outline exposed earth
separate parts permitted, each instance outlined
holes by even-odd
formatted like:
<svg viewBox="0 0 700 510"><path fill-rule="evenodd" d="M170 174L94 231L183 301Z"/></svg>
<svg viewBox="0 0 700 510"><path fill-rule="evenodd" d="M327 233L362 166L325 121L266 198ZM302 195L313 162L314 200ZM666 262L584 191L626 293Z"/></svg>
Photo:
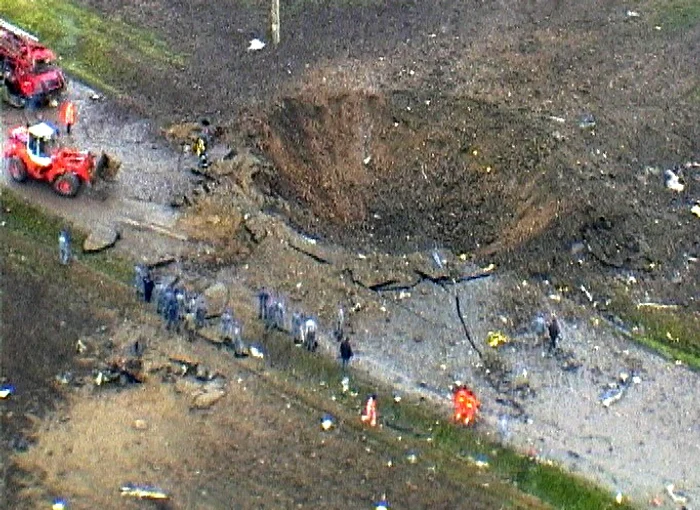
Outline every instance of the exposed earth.
<svg viewBox="0 0 700 510"><path fill-rule="evenodd" d="M337 348L329 333L339 304L348 310L357 368L444 406L453 380L469 381L484 402L482 431L495 435L500 416L509 418L501 439L567 466L644 505L672 482L691 495L691 505L700 500L700 382L698 374L630 343L625 336L634 325L619 324L608 312L609 301L622 292L632 302L666 303L698 315L700 220L689 211L700 196L700 24L667 25L658 2L579 2L572 6L549 0L508 5L502 2L366 2L356 7L288 6L281 47L248 53L247 41L264 33L266 7L251 3L232 14L215 2L153 2L147 10L127 2L79 1L153 30L184 55L197 54L182 73L136 63L134 76L123 84L125 97L90 100L92 92L74 82L70 91L81 115L73 140L84 147L116 154L124 164L119 179L106 195L90 190L73 201L61 200L40 184L12 188L88 230L97 223L118 227L122 234L115 250L136 260L155 261L175 255L180 262L162 272L179 274L199 290L217 281L231 289L253 325L254 290L265 285L284 295L290 307L318 315L324 330L322 351L333 356ZM100 438L88 418L101 405L105 414L140 403L156 425L173 444L188 441L173 431L203 426L216 442L219 427L262 433L257 425L218 408L204 422L192 416L168 430L167 411L177 415L178 398L166 389L148 386L145 390L95 398L77 391L65 409L38 426L38 444L24 457L25 468L49 472L46 485L72 490L58 481L61 466L42 458L42 443L66 444L71 433ZM212 176L192 175L193 157L180 151L190 140L189 124L207 116L218 127ZM562 352L549 358L531 327L536 314L557 311L563 323ZM454 296L461 296L466 325L484 351L488 331L503 330L512 343L483 361L467 343L455 309ZM597 397L624 372L639 377L620 401L605 409ZM281 477L278 496L250 487L275 509L296 504L285 491L294 481ZM663 170L676 170L686 187L680 194L664 187ZM108 508L109 486L121 483L118 472L105 477L95 498ZM353 497L379 497L381 483L371 490L328 504L343 509ZM219 363L208 347L183 345L212 364ZM178 494L185 508L195 508L196 488ZM3 111L3 125L23 121L21 113ZM301 443L317 439L317 423L310 423ZM139 464L137 451L126 450L118 461ZM427 500L416 507L459 507ZM74 464L94 453L72 452ZM459 493L447 480L444 494ZM158 461L175 470L174 458ZM76 487L74 497L93 497ZM249 338L263 339L254 325ZM121 418L125 428L137 415ZM201 508L217 507L204 498Z"/></svg>

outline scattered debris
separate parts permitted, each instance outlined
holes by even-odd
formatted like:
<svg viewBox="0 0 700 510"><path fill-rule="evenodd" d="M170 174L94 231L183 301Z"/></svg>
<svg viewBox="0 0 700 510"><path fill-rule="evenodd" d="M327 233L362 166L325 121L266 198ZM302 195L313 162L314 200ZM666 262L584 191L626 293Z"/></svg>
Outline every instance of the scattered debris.
<svg viewBox="0 0 700 510"><path fill-rule="evenodd" d="M52 504L52 510L65 510L68 508L66 500L61 498L55 498Z"/></svg>
<svg viewBox="0 0 700 510"><path fill-rule="evenodd" d="M596 124L596 120L592 114L584 114L581 118L579 122L579 127L582 129L591 129L595 128Z"/></svg>
<svg viewBox="0 0 700 510"><path fill-rule="evenodd" d="M264 358L264 353L261 347L251 345L249 348L249 353L251 357L262 359Z"/></svg>
<svg viewBox="0 0 700 510"><path fill-rule="evenodd" d="M684 493L676 490L674 484L668 484L666 487L666 491L669 496L675 504L685 505L689 500L688 496Z"/></svg>
<svg viewBox="0 0 700 510"><path fill-rule="evenodd" d="M499 331L489 331L487 335L486 341L489 346L493 348L497 348L502 345L510 342L510 338L506 335Z"/></svg>
<svg viewBox="0 0 700 510"><path fill-rule="evenodd" d="M136 430L142 431L148 429L148 425L146 421L142 419L137 419L133 422L132 427Z"/></svg>
<svg viewBox="0 0 700 510"><path fill-rule="evenodd" d="M335 421L334 417L329 414L325 414L321 419L321 426L322 430L326 431L330 430L335 427Z"/></svg>
<svg viewBox="0 0 700 510"><path fill-rule="evenodd" d="M604 407L608 407L622 398L625 389L622 387L616 387L605 390L601 394L599 399Z"/></svg>
<svg viewBox="0 0 700 510"><path fill-rule="evenodd" d="M106 363L102 370L96 370L94 382L98 386L108 383L116 382L123 386L129 383L142 383L145 379L145 373L143 370L143 363L141 359L137 358L116 358Z"/></svg>
<svg viewBox="0 0 700 510"><path fill-rule="evenodd" d="M681 183L679 178L677 174L673 172L670 168L664 171L664 178L665 186L669 189L673 191L680 192L684 191L685 185Z"/></svg>
<svg viewBox="0 0 700 510"><path fill-rule="evenodd" d="M615 497L615 499L616 503L620 505L623 503L624 499L624 497L621 491L618 491Z"/></svg>
<svg viewBox="0 0 700 510"><path fill-rule="evenodd" d="M676 304L664 304L649 302L641 302L637 304L637 308L641 308L646 307L656 309L676 309L680 306Z"/></svg>
<svg viewBox="0 0 700 510"><path fill-rule="evenodd" d="M690 212L697 217L700 218L700 202L698 203L696 203L691 207Z"/></svg>
<svg viewBox="0 0 700 510"><path fill-rule="evenodd" d="M82 354L87 348L84 342L80 339L78 339L76 343L76 351L78 354Z"/></svg>
<svg viewBox="0 0 700 510"><path fill-rule="evenodd" d="M411 464L416 464L418 461L418 453L414 451L409 451L406 456L406 460Z"/></svg>
<svg viewBox="0 0 700 510"><path fill-rule="evenodd" d="M438 268L442 269L444 268L443 261L440 256L437 250L433 250L432 254L432 258Z"/></svg>
<svg viewBox="0 0 700 510"><path fill-rule="evenodd" d="M347 393L348 392L350 388L349 384L350 382L349 377L345 376L341 381L342 392L345 393Z"/></svg>
<svg viewBox="0 0 700 510"><path fill-rule="evenodd" d="M593 302L593 297L592 295L585 286L581 285L580 288L580 289L591 303Z"/></svg>
<svg viewBox="0 0 700 510"><path fill-rule="evenodd" d="M266 45L264 42L259 39L255 38L250 41L247 50L250 51L255 51L262 50Z"/></svg>
<svg viewBox="0 0 700 510"><path fill-rule="evenodd" d="M55 378L56 382L62 385L66 385L70 384L73 380L73 376L72 372L68 371L56 375Z"/></svg>
<svg viewBox="0 0 700 510"><path fill-rule="evenodd" d="M386 495L383 495L381 501L376 503L375 504L375 510L389 510L390 506L386 499Z"/></svg>
<svg viewBox="0 0 700 510"><path fill-rule="evenodd" d="M196 409L207 409L211 407L225 396L226 392L221 388L213 388L208 385L202 386L202 391L196 394L193 399L191 404L191 408Z"/></svg>
<svg viewBox="0 0 700 510"><path fill-rule="evenodd" d="M0 387L0 399L5 399L10 397L15 392L15 388L12 385L8 384L2 384Z"/></svg>
<svg viewBox="0 0 700 510"><path fill-rule="evenodd" d="M481 469L489 468L489 462L487 457L482 454L474 456L467 456L466 460L470 463Z"/></svg>
<svg viewBox="0 0 700 510"><path fill-rule="evenodd" d="M640 13L631 10L627 10L626 15L629 18L636 18L640 17Z"/></svg>
<svg viewBox="0 0 700 510"><path fill-rule="evenodd" d="M120 490L122 496L134 497L140 499L163 500L170 499L167 493L161 489L153 486L140 485L128 483L122 486Z"/></svg>

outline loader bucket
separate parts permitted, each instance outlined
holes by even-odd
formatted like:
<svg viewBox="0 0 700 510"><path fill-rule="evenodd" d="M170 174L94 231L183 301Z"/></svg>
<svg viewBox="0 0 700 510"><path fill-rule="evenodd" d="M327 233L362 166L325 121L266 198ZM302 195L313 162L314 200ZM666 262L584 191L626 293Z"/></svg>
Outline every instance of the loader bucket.
<svg viewBox="0 0 700 510"><path fill-rule="evenodd" d="M95 172L96 177L100 180L111 181L115 179L121 166L121 161L115 157L103 152L97 162Z"/></svg>

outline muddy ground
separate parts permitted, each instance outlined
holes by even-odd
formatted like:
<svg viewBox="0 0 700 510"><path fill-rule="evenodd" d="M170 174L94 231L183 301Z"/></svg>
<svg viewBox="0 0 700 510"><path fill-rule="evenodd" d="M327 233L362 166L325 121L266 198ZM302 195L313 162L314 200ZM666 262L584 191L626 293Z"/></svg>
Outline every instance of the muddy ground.
<svg viewBox="0 0 700 510"><path fill-rule="evenodd" d="M469 499L469 508L490 508L507 502L513 508L541 508L538 503L476 468L470 468L461 460L436 463L424 441L403 433L404 439L390 432L368 433L352 410L361 406L364 395L342 395L340 383L332 382L345 407L315 396L313 387L298 393L265 366L285 364L283 344L269 359L234 359L231 353L203 340L193 344L177 334L167 333L152 307L139 307L129 287L112 283L99 285L78 261L70 268L59 266L52 253L40 250L26 257L25 242L5 235L3 257L3 375L15 385L16 393L2 403L3 508L42 508L58 497L74 509L108 508L301 508L323 506L330 508L370 508L385 495L395 506L431 508L462 508ZM105 370L105 362L133 356L134 341L141 342L141 383L96 383L96 375ZM170 500L161 505L120 497L119 488L128 483L154 484L168 493ZM256 313L252 303L238 297L232 300L239 317L247 319L248 338L263 337L262 324L248 319ZM212 382L203 382L184 370L185 364L196 362ZM325 432L319 425L325 413L332 413L336 427ZM54 276L50 281L34 268L37 263ZM272 335L267 341L284 342L286 338ZM415 461L408 455L419 452Z"/></svg>
<svg viewBox="0 0 700 510"><path fill-rule="evenodd" d="M290 307L318 315L326 332L323 349L333 356L336 347L327 334L339 303L352 310L350 325L360 368L444 403L452 379L467 379L489 397L484 414L491 427L502 414L511 417L512 443L539 451L645 503L672 480L695 492L699 477L691 452L697 452L697 375L629 345L597 315L621 287L635 300L671 303L697 314L700 288L697 267L700 221L689 212L700 190L700 168L684 164L700 161L697 96L700 26L665 26L656 1L635 2L640 17L627 16L627 3L586 1L573 6L543 1L513 6L494 1L460 5L446 0L439 4L393 2L377 6L289 8L280 49L246 53L247 40L263 33L266 9L256 4L237 6L234 17L214 3L151 2L147 10L116 2L82 2L154 29L183 53L197 53L184 74L144 67L133 82L124 84L132 114L111 102L91 102L90 93L76 85L72 92L82 113L75 140L97 150L101 145L118 154L126 164L114 191L105 202L88 193L72 204L60 201L39 185L21 189L24 194L87 227L94 221L122 224L121 252L150 261L173 253L184 257L179 270L221 281L252 299L255 289L265 284L285 295ZM180 154L182 138L162 139L159 128L207 116L223 129L216 148L218 156L236 148L240 157L218 167L217 191L202 200L192 193L200 178L189 174L192 158ZM514 337L514 350L501 353L513 375L527 369L534 392L512 396L512 388L495 386L482 362L464 342L452 301L456 291L463 297L468 325L482 342L489 330L503 329ZM563 318L566 359L546 359L530 327L536 314L556 310ZM616 409L602 409L596 395L622 371L639 370L643 386L633 387ZM191 241L183 242L124 225L124 217L166 226ZM686 189L679 194L664 188L663 169L679 170ZM664 395L664 410L650 410L649 395ZM485 277L450 287L449 281L471 275ZM582 365L572 373L562 367L570 357ZM182 211L182 195L188 195L197 205ZM584 115L593 114L596 126L580 127ZM429 251L436 248L444 261L439 269ZM492 277L481 270L492 262L498 268ZM597 435L603 423L616 434ZM553 406L565 394L571 406ZM657 460L640 469L641 458Z"/></svg>

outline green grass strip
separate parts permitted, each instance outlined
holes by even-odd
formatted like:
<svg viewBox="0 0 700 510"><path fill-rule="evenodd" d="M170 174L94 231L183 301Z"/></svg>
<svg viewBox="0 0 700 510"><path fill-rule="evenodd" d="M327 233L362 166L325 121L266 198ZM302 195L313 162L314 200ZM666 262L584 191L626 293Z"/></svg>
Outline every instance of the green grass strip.
<svg viewBox="0 0 700 510"><path fill-rule="evenodd" d="M695 370L700 370L700 314L680 308L660 308L652 306L637 306L625 292L624 289L617 289L610 304L610 309L626 323L636 325L640 328L641 333L632 333L631 338L642 345L657 352L666 358L673 361L678 360Z"/></svg>
<svg viewBox="0 0 700 510"><path fill-rule="evenodd" d="M35 35L45 44L56 52L61 57L61 66L79 79L107 92L118 93L121 84L138 74L140 68L146 66L157 66L182 67L185 63L184 56L172 53L167 44L148 31L136 28L114 17L106 16L68 0L14 0L0 4L0 17Z"/></svg>
<svg viewBox="0 0 700 510"><path fill-rule="evenodd" d="M682 29L688 29L693 27L700 23L700 1L696 0L667 0L658 3L656 14L656 23L662 26L662 28L675 30Z"/></svg>
<svg viewBox="0 0 700 510"><path fill-rule="evenodd" d="M28 202L9 189L0 188L0 229L8 230L29 240L46 249L55 249L56 261L58 260L58 236L61 229L67 226L71 231L74 252L78 253L80 263L95 271L103 274L116 282L130 284L133 279L133 264L129 261L116 255L109 250L103 252L80 254L80 248L87 235L65 220L46 211ZM47 271L51 270L47 267L43 267Z"/></svg>

